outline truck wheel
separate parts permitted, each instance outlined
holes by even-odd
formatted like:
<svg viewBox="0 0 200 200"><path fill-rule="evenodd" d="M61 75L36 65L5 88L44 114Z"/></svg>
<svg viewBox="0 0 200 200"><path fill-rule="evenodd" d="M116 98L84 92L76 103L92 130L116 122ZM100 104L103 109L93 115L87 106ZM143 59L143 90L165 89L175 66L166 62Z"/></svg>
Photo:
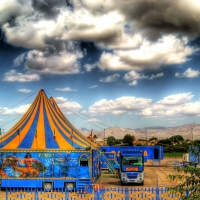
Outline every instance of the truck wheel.
<svg viewBox="0 0 200 200"><path fill-rule="evenodd" d="M144 181L141 183L139 184L143 186L144 185Z"/></svg>
<svg viewBox="0 0 200 200"><path fill-rule="evenodd" d="M124 184L121 180L121 183L120 181L122 187Z"/></svg>

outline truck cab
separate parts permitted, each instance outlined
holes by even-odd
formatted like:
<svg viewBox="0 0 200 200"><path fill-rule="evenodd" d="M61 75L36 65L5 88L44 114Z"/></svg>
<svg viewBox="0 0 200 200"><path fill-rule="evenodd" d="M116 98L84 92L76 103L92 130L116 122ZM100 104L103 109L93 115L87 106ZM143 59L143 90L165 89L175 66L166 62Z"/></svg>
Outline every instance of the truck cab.
<svg viewBox="0 0 200 200"><path fill-rule="evenodd" d="M118 157L118 161L120 165L119 171L119 175L121 183L121 185L123 185L129 183L137 183L141 185L145 184L144 183L144 160L143 151L131 151L125 150L120 152L120 156Z"/></svg>

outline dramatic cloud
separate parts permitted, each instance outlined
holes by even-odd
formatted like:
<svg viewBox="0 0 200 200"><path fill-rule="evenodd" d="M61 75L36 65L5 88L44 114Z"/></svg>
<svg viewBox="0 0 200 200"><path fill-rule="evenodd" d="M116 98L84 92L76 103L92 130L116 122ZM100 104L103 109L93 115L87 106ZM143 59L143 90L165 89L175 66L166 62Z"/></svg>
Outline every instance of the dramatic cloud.
<svg viewBox="0 0 200 200"><path fill-rule="evenodd" d="M65 88L55 88L55 90L63 92L66 92L77 91L77 90L69 88L69 87Z"/></svg>
<svg viewBox="0 0 200 200"><path fill-rule="evenodd" d="M77 112L81 110L82 108L82 106L76 102L72 101L69 101L68 99L61 97L56 97L55 99L59 107L62 111L63 112L66 114L72 114Z"/></svg>
<svg viewBox="0 0 200 200"><path fill-rule="evenodd" d="M52 53L48 54L44 52L34 50L29 52L28 51L27 58L25 64L25 66L26 70L47 74L45 73L54 74L75 74L80 72L80 63L77 61L82 57L82 53L78 51L73 53L71 52L64 51L57 53Z"/></svg>
<svg viewBox="0 0 200 200"><path fill-rule="evenodd" d="M185 34L193 36L198 34L200 29L200 18L198 17L200 12L200 5L198 0L175 0L177 1L169 0L139 0L141 1L135 0L129 1L119 1L116 4L119 9L123 14L127 18L125 19L134 26L150 39L155 40L160 37L162 33Z"/></svg>
<svg viewBox="0 0 200 200"><path fill-rule="evenodd" d="M180 78L184 77L187 78L195 78L199 76L200 75L200 71L198 70L194 70L190 68L189 68L183 73L176 72L175 75L175 77Z"/></svg>
<svg viewBox="0 0 200 200"><path fill-rule="evenodd" d="M113 74L113 75L105 77L100 78L99 82L100 81L101 82L105 82L110 83L111 82L115 82L119 79L120 75L121 74Z"/></svg>
<svg viewBox="0 0 200 200"><path fill-rule="evenodd" d="M152 100L150 99L141 98L131 97L120 97L122 98L118 98L115 100L109 100L103 99L98 102L95 102L94 105L90 106L89 109L89 113L93 115L106 114L110 113L115 114L122 114L126 112L129 112L138 111L145 108L151 104Z"/></svg>
<svg viewBox="0 0 200 200"><path fill-rule="evenodd" d="M188 40L185 38L179 39L172 35L168 35L170 36L165 36L160 39L155 43L151 43L147 41L144 41L141 46L137 49L133 50L116 50L113 54L109 53L104 53L101 57L98 66L103 70L107 69L108 70L133 70L140 71L146 69L146 68L151 69L158 69L164 65L179 64L187 61L187 57L197 50L191 47L187 46Z"/></svg>
<svg viewBox="0 0 200 200"><path fill-rule="evenodd" d="M18 91L22 93L29 93L33 90L25 89L19 89Z"/></svg>
<svg viewBox="0 0 200 200"><path fill-rule="evenodd" d="M27 82L38 81L40 80L40 76L36 74L30 74L32 73L27 74L17 73L17 71L15 70L10 70L10 71L4 74L3 81L14 82Z"/></svg>

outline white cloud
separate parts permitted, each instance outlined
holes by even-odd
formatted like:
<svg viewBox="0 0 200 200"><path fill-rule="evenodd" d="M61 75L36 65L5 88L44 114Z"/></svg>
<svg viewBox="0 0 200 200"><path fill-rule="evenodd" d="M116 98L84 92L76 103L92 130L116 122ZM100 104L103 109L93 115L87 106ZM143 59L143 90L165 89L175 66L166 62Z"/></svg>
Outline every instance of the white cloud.
<svg viewBox="0 0 200 200"><path fill-rule="evenodd" d="M131 97L121 97L114 100L109 100L103 99L99 101L94 103L93 105L89 107L89 113L93 115L106 114L110 113L115 114L121 114L126 112L137 111L147 107L153 101L150 99L141 98Z"/></svg>
<svg viewBox="0 0 200 200"><path fill-rule="evenodd" d="M128 82L129 81L131 81L141 79L147 79L148 77L149 76L145 76L145 75L141 73L137 73L137 72L133 70L125 74L123 79Z"/></svg>
<svg viewBox="0 0 200 200"><path fill-rule="evenodd" d="M22 65L25 60L26 53L24 53L20 55L14 60L14 66L17 67L21 65Z"/></svg>
<svg viewBox="0 0 200 200"><path fill-rule="evenodd" d="M10 71L5 73L4 76L3 81L12 82L27 82L38 81L40 80L40 76L36 74L28 73L27 74L17 73L16 70L10 70Z"/></svg>
<svg viewBox="0 0 200 200"><path fill-rule="evenodd" d="M195 96L193 95L189 92L190 93L182 93L170 95L164 98L163 99L163 100L157 102L157 104L169 106L180 105L184 103L188 102Z"/></svg>
<svg viewBox="0 0 200 200"><path fill-rule="evenodd" d="M70 101L67 99L63 97L56 97L55 99L59 107L62 111L63 112L66 114L72 114L77 112L81 110L82 108L82 106L76 102L72 101Z"/></svg>
<svg viewBox="0 0 200 200"><path fill-rule="evenodd" d="M103 70L130 70L141 71L145 69L158 69L165 65L178 64L183 63L187 61L187 57L196 51L194 48L187 46L187 42L186 38L180 38L182 39L177 38L173 35L167 35L169 36L164 36L156 42L152 43L148 41L144 41L139 48L132 50L115 50L113 54L104 52L101 56L98 65L99 68Z"/></svg>
<svg viewBox="0 0 200 200"><path fill-rule="evenodd" d="M98 64L99 63L96 63L92 64L85 64L84 67L88 73L89 72L93 70L92 69L96 68Z"/></svg>
<svg viewBox="0 0 200 200"><path fill-rule="evenodd" d="M93 89L98 87L98 85L92 85L94 86L90 86L89 89Z"/></svg>
<svg viewBox="0 0 200 200"><path fill-rule="evenodd" d="M29 109L30 105L31 104L25 104L27 105L22 105L17 108L14 108L10 109L12 108L0 107L1 114L4 115L13 115L18 114L22 115L23 114Z"/></svg>
<svg viewBox="0 0 200 200"><path fill-rule="evenodd" d="M19 89L18 91L22 93L29 93L33 90L25 89Z"/></svg>
<svg viewBox="0 0 200 200"><path fill-rule="evenodd" d="M132 86L136 86L137 85L137 81L135 80L131 82L127 85Z"/></svg>
<svg viewBox="0 0 200 200"><path fill-rule="evenodd" d="M87 120L87 122L102 122L100 120L95 118L90 118L92 119Z"/></svg>
<svg viewBox="0 0 200 200"><path fill-rule="evenodd" d="M80 63L77 61L83 56L81 52L77 50L78 51L70 52L64 51L57 53L55 53L48 55L44 52L33 50L29 51L27 55L27 59L25 64L26 68L26 70L33 71L40 73L47 74L45 73L56 74L75 74L80 72Z"/></svg>
<svg viewBox="0 0 200 200"><path fill-rule="evenodd" d="M179 78L183 77L190 78L195 78L199 76L200 75L200 71L198 70L194 70L190 68L188 68L185 72L181 74L182 73L177 72L175 73L175 77Z"/></svg>
<svg viewBox="0 0 200 200"><path fill-rule="evenodd" d="M115 74L105 77L101 77L99 81L101 82L105 82L110 83L111 82L115 82L119 79L120 75L121 74Z"/></svg>
<svg viewBox="0 0 200 200"><path fill-rule="evenodd" d="M55 88L56 91L66 92L77 91L77 90L69 88L70 87L65 87L67 88Z"/></svg>

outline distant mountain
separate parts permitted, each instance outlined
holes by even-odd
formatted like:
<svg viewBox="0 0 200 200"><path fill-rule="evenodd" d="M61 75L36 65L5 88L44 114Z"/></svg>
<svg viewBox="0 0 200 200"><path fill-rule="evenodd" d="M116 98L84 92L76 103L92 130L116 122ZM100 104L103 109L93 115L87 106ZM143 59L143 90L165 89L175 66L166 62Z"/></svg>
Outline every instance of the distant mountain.
<svg viewBox="0 0 200 200"><path fill-rule="evenodd" d="M98 137L103 139L104 137L106 138L110 136L114 136L117 139L121 139L125 136L123 135L129 134L135 136L136 139L148 139L152 137L157 137L158 139L162 139L171 137L175 135L181 135L186 139L200 139L200 125L195 123L191 124L188 124L180 126L172 127L168 127L156 126L148 127L141 129L135 129L116 127L112 127L105 129L105 133L102 129L102 131L97 131L93 130L93 135L95 135ZM82 129L85 131L83 132L81 128L82 133L83 133L87 136L90 132L91 130Z"/></svg>

